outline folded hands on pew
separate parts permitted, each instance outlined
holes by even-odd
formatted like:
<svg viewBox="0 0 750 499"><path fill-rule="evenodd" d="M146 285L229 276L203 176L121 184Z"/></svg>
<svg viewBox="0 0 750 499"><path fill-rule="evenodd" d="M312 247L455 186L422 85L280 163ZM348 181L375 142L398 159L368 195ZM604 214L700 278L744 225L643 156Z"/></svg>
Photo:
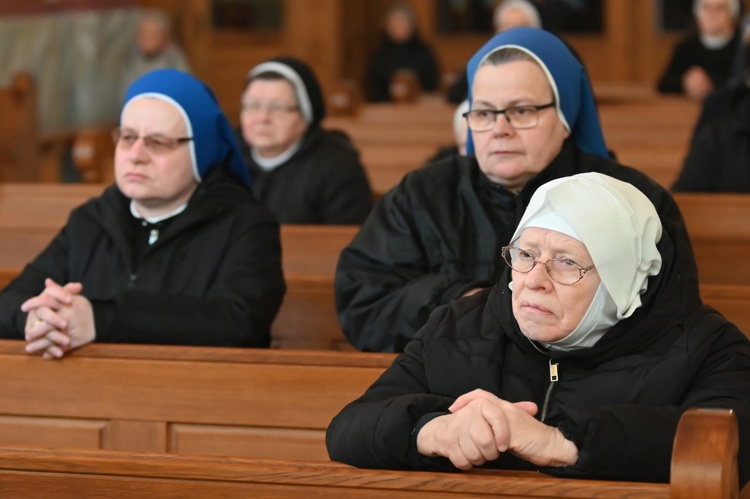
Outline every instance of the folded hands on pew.
<svg viewBox="0 0 750 499"><path fill-rule="evenodd" d="M81 295L82 287L81 283L69 283L63 286L48 278L45 282L45 289L38 295L29 299L21 305L21 309L28 314L25 328L26 352L30 354L41 353L46 360L60 358L67 352L91 342L95 339L95 326L92 306L88 299Z"/></svg>
<svg viewBox="0 0 750 499"><path fill-rule="evenodd" d="M449 409L450 414L439 416L426 423L417 435L417 450L425 456L440 456L448 458L457 468L466 470L497 459L502 452L510 452L539 466L563 466L575 464L579 455L575 444L569 440L556 428L545 424L534 418L538 408L534 402L510 403L480 388L458 398Z"/></svg>

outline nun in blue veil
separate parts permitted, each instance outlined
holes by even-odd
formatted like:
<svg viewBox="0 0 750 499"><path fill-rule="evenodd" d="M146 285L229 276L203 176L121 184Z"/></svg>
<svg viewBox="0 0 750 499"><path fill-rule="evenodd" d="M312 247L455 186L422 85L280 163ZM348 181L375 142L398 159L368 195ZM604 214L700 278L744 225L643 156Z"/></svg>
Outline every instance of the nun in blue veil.
<svg viewBox="0 0 750 499"><path fill-rule="evenodd" d="M256 201L250 189L251 179L232 130L212 91L201 81L178 70L164 69L145 74L129 87L117 129L113 133L115 144L115 184L73 211L65 227L24 271L0 293L0 337L26 339L26 351L49 359L60 358L73 349L95 342L269 347L270 326L280 306L285 289L281 266L279 226L274 216Z"/></svg>
<svg viewBox="0 0 750 499"><path fill-rule="evenodd" d="M689 265L684 277L687 288L697 296L697 279L691 249L682 217L670 193L642 173L610 159L586 71L566 46L554 35L541 29L522 27L496 34L469 60L470 108L464 115L468 125L467 156L449 157L412 172L383 197L350 245L341 252L335 280L336 305L340 324L349 339L358 349L372 351L401 351L438 306L447 304L497 283L505 270L498 251L510 240L531 197L540 186L555 179L588 172L602 173L635 186L654 204L667 231L674 233L676 243L686 248Z"/></svg>

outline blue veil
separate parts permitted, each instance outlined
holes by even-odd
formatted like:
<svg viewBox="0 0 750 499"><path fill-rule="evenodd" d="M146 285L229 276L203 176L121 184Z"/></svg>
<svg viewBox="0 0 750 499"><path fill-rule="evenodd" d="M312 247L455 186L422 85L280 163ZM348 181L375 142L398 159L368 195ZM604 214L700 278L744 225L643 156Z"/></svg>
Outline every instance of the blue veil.
<svg viewBox="0 0 750 499"><path fill-rule="evenodd" d="M209 87L191 75L174 69L160 69L148 73L138 79L128 88L123 109L135 98L144 97L154 97L171 103L183 114L189 134L193 139L189 144L195 179L200 182L215 167L226 162L230 173L238 182L248 186L253 184L232 128Z"/></svg>
<svg viewBox="0 0 750 499"><path fill-rule="evenodd" d="M470 60L467 67L469 87L469 102L473 100L472 89L475 75L481 63L492 53L502 48L510 47L519 49L531 55L540 65L550 81L556 101L558 116L570 131L570 136L576 146L587 153L608 157L608 152L599 120L591 86L584 68L562 41L552 34L541 29L524 27L519 27L499 33L489 40ZM467 155L474 152L472 134L469 130L467 145Z"/></svg>

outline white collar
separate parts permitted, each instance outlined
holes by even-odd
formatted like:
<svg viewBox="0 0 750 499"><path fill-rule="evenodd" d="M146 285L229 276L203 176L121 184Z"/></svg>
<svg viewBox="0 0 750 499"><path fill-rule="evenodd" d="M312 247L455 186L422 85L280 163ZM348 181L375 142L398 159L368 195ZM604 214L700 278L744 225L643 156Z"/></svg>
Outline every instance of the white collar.
<svg viewBox="0 0 750 499"><path fill-rule="evenodd" d="M186 202L171 212L167 213L167 214L155 217L144 217L137 211L134 200L131 200L130 205L130 212L135 218L144 220L152 224L162 221L177 215L183 212L187 208L188 203Z"/></svg>
<svg viewBox="0 0 750 499"><path fill-rule="evenodd" d="M271 171L285 163L296 153L300 146L301 140L298 141L282 153L272 158L267 158L260 156L255 149L251 149L251 155L256 164L264 171Z"/></svg>

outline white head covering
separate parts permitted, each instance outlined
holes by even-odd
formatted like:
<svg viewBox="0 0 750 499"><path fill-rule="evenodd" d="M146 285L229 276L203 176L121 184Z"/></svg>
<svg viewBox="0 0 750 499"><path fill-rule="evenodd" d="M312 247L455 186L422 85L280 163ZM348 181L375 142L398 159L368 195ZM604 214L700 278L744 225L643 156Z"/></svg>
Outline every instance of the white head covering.
<svg viewBox="0 0 750 499"><path fill-rule="evenodd" d="M571 335L549 345L570 349L593 346L608 328L620 320L629 317L641 304L640 295L647 290L648 277L658 274L661 268L662 260L656 246L661 237L662 226L655 208L645 195L632 185L602 174L592 172L556 179L540 187L533 196L511 240L515 241L526 227L536 227L560 232L581 241L589 252L602 282L593 301L581 323Z"/></svg>
<svg viewBox="0 0 750 499"><path fill-rule="evenodd" d="M461 150L461 146L465 151L466 139L467 141L468 126L464 117L462 115L471 109L467 98L459 104L454 111L452 127L456 144Z"/></svg>

